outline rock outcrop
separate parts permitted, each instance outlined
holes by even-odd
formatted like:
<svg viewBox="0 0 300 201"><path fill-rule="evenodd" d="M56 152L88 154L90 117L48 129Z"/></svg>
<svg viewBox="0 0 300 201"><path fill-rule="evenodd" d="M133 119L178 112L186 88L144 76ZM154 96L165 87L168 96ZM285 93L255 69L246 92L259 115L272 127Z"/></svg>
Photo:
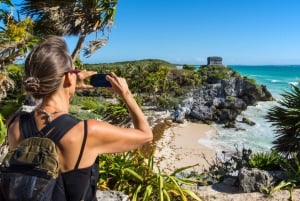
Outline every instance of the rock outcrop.
<svg viewBox="0 0 300 201"><path fill-rule="evenodd" d="M274 100L271 94L267 89L266 86L259 86L241 77L229 76L231 77L227 79L223 79L207 78L205 85L198 89L193 90L187 94L185 100L179 106L177 110L173 112L172 117L174 121L179 123L184 121L185 118L192 118L203 121L213 121L217 123L222 123L235 122L236 117L244 110L250 105L255 105L259 101L269 101Z"/></svg>
<svg viewBox="0 0 300 201"><path fill-rule="evenodd" d="M283 180L287 178L286 177L282 171L266 171L254 168L252 169L242 168L239 172L238 178L239 180L239 187L241 191L246 193L255 192L261 192L263 189L273 187L278 183Z"/></svg>

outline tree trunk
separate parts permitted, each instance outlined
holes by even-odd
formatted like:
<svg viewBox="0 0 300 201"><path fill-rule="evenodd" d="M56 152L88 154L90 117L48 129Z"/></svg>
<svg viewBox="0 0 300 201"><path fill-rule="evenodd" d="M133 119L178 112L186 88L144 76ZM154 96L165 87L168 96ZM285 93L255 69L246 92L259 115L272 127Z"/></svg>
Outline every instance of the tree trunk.
<svg viewBox="0 0 300 201"><path fill-rule="evenodd" d="M72 59L74 63L76 59L77 58L82 46L86 36L86 34L81 34L79 37L77 44L71 56L72 56Z"/></svg>

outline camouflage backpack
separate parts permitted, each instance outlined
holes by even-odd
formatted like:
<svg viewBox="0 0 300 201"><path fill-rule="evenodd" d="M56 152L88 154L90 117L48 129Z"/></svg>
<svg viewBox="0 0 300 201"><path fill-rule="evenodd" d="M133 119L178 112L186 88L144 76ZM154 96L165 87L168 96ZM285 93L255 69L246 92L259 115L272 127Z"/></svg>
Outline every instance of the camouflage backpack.
<svg viewBox="0 0 300 201"><path fill-rule="evenodd" d="M58 156L56 150L56 145L66 132L80 121L68 115L62 115L51 122L40 131L37 133L31 133L36 129L34 120L33 113L26 113L20 116L20 121L27 121L26 123L22 122L20 127L20 131L23 139L15 149L9 151L5 157L1 165L1 174L0 187L2 198L0 195L0 200L27 201L48 201L56 199L51 196L55 193L59 196L59 200L65 200L63 185L61 180L60 173Z"/></svg>

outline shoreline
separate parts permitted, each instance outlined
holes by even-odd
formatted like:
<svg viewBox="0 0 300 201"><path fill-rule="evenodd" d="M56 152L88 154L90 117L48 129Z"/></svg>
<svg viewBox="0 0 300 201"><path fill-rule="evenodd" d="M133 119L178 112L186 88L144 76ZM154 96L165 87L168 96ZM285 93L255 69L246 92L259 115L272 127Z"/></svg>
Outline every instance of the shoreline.
<svg viewBox="0 0 300 201"><path fill-rule="evenodd" d="M213 145L217 134L217 129L210 125L201 123L185 122L182 124L177 124L173 123L173 125L165 130L164 134L160 140L156 142L156 150L154 156L154 161L160 170L166 173L173 173L174 170L192 165L199 164L186 170L203 172L202 171L209 167L209 163L214 161L218 152L221 148ZM218 183L210 186L192 187L192 190L205 201L254 201L252 200L261 201L278 201L289 200L290 195L288 190L281 190L274 192L269 198L264 194L259 192L245 193L239 191L239 188L226 183ZM300 201L300 189L294 189L293 191L294 201ZM207 162L203 157L203 153L207 160Z"/></svg>
<svg viewBox="0 0 300 201"><path fill-rule="evenodd" d="M216 152L217 148L213 144L213 140L216 136L217 132L216 128L207 124L199 123L187 122L187 121L182 124L174 124L169 128L166 129L163 136L156 144L155 161L157 165L161 170L169 173L179 168L190 166L194 166L192 168L188 168L188 170L197 171L202 171L210 166L208 162L212 162L216 156Z"/></svg>

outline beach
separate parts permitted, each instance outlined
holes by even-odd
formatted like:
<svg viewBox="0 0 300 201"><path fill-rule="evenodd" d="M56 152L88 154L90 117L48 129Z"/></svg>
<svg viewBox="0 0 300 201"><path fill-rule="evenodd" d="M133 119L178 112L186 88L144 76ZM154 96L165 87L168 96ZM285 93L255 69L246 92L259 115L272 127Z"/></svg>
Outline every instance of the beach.
<svg viewBox="0 0 300 201"><path fill-rule="evenodd" d="M156 145L157 146L155 155L156 161L156 165L160 167L160 169L168 173L172 172L177 168L189 166L195 166L188 170L202 171L209 166L205 158L209 161L214 160L216 152L216 148L212 144L213 140L216 135L216 130L211 125L203 124L188 122L182 124L175 124L171 127L165 130L164 134L161 140L158 141Z"/></svg>
<svg viewBox="0 0 300 201"><path fill-rule="evenodd" d="M210 163L215 159L217 151L220 148L215 146L214 140L217 134L217 130L213 126L205 124L194 123L186 121L182 124L173 124L170 128L166 129L161 139L156 143L155 164L163 171L167 173L171 173L176 169L189 166L195 166L187 170L200 172L208 168ZM241 193L238 188L226 183L222 183L209 186L204 186L199 188L196 186L192 187L192 190L205 201L280 201L289 200L289 192L286 190L281 190L274 193L270 197L266 197L263 193L258 192L248 193ZM293 191L294 201L300 201L300 189L296 189ZM205 160L203 156L205 156Z"/></svg>

